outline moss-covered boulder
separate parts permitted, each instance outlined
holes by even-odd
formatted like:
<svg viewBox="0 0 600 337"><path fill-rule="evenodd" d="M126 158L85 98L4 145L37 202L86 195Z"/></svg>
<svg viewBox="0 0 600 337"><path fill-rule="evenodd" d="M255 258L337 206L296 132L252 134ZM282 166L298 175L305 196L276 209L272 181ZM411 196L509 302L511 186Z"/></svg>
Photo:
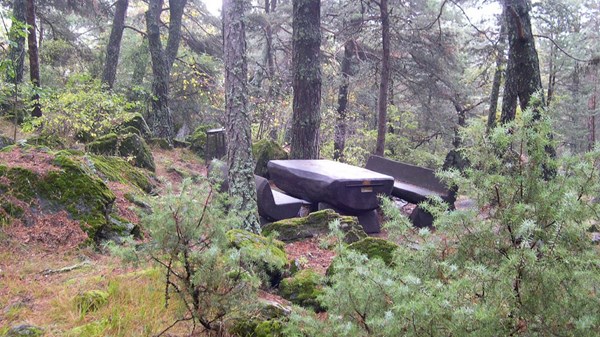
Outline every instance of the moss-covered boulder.
<svg viewBox="0 0 600 337"><path fill-rule="evenodd" d="M1 135L0 136L0 149L4 148L15 143L13 141L11 138Z"/></svg>
<svg viewBox="0 0 600 337"><path fill-rule="evenodd" d="M206 148L207 137L206 133L207 131L216 127L214 124L202 124L197 126L193 133L186 138L186 141L190 143L190 149L198 155L202 157L204 156Z"/></svg>
<svg viewBox="0 0 600 337"><path fill-rule="evenodd" d="M270 160L283 160L288 159L288 155L282 147L274 141L269 139L262 139L252 145L252 149L254 158L256 163L254 174L267 178L268 178L268 174L267 165Z"/></svg>
<svg viewBox="0 0 600 337"><path fill-rule="evenodd" d="M81 221L81 226L90 238L94 239L100 228L108 224L108 216L111 212L115 196L102 180L86 171L85 165L63 152L59 152L54 158L52 163L54 167L46 172L41 173L25 168L0 165L0 195L2 196L4 213L13 214L18 213L15 200L31 205L35 205L36 211L49 212L51 213L66 210L73 219ZM32 156L37 155L33 151Z"/></svg>
<svg viewBox="0 0 600 337"><path fill-rule="evenodd" d="M118 135L114 133L110 133L86 145L86 150L94 154L118 156L131 159L134 166L148 169L154 172L155 168L154 158L148 146L144 140L140 135L133 133Z"/></svg>
<svg viewBox="0 0 600 337"><path fill-rule="evenodd" d="M149 177L147 171L141 170L133 166L125 160L119 157L99 155L88 155L87 157L98 175L102 178L110 181L114 181L139 187L144 192L149 193L155 188Z"/></svg>
<svg viewBox="0 0 600 337"><path fill-rule="evenodd" d="M109 294L107 292L100 290L92 290L86 292L80 293L74 298L74 302L77 310L82 316L89 312L95 311L108 303Z"/></svg>
<svg viewBox="0 0 600 337"><path fill-rule="evenodd" d="M4 336L7 337L39 337L44 335L44 331L40 328L32 325L26 324L20 324L15 326L14 326L9 329Z"/></svg>
<svg viewBox="0 0 600 337"><path fill-rule="evenodd" d="M343 216L330 209L326 209L320 211L314 212L305 217L285 219L265 225L262 230L266 236L274 232L278 233L278 239L286 242L309 238L329 233L329 224L335 220L339 220L341 230L346 233L345 240L348 243L357 241L368 236L358 222L357 218L353 216Z"/></svg>
<svg viewBox="0 0 600 337"><path fill-rule="evenodd" d="M298 272L292 277L283 279L279 287L281 296L289 300L293 303L304 307L311 308L317 312L324 311L317 297L323 293L324 277L309 268Z"/></svg>
<svg viewBox="0 0 600 337"><path fill-rule="evenodd" d="M286 321L291 312L291 308L283 306L276 302L265 300L259 300L257 304L258 307L256 311L243 313L238 317L234 317L228 332L233 336L246 337L274 337L283 336L283 328Z"/></svg>
<svg viewBox="0 0 600 337"><path fill-rule="evenodd" d="M120 125L115 128L115 132L122 134L132 132L134 128L138 132L133 132L142 135L140 136L145 136L151 134L151 131L147 123L142 114L138 113L132 113L127 115L124 120Z"/></svg>
<svg viewBox="0 0 600 337"><path fill-rule="evenodd" d="M368 237L348 245L348 249L356 251L365 255L370 259L378 258L382 260L387 265L391 265L393 262L393 253L399 246L395 243L384 239L372 237Z"/></svg>
<svg viewBox="0 0 600 337"><path fill-rule="evenodd" d="M271 285L275 285L279 284L283 274L284 269L288 266L288 259L284 249L285 244L278 240L272 239L239 229L234 229L226 233L230 245L243 251L243 254L268 276Z"/></svg>

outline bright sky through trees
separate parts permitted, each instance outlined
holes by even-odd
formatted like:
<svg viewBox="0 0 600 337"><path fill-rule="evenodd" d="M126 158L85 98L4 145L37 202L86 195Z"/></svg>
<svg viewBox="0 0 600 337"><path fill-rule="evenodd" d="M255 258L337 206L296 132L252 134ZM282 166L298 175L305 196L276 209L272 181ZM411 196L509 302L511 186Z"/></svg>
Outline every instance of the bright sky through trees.
<svg viewBox="0 0 600 337"><path fill-rule="evenodd" d="M222 4L222 0L203 0L203 1L206 5L206 6L210 13L211 13L216 16L220 16Z"/></svg>

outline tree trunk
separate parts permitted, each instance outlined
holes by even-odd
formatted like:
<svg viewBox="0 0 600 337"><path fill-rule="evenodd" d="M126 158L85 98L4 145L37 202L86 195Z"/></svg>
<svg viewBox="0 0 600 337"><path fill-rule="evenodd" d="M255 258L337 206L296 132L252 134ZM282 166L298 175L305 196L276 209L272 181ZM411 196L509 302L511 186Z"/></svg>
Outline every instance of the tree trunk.
<svg viewBox="0 0 600 337"><path fill-rule="evenodd" d="M256 233L261 232L258 218L256 198L256 188L254 176L254 161L252 156L250 118L247 106L247 72L246 49L244 17L244 0L223 0L223 23L225 74L225 86L227 121L227 140L228 146L227 153L229 193L235 198L234 207L244 218L244 228Z"/></svg>
<svg viewBox="0 0 600 337"><path fill-rule="evenodd" d="M7 72L6 81L15 84L21 83L23 79L24 68L25 42L25 37L21 29L26 22L26 5L25 0L14 0L13 5L13 18L19 22L12 22L9 37L11 43L9 51L9 59L12 63L12 71Z"/></svg>
<svg viewBox="0 0 600 337"><path fill-rule="evenodd" d="M290 156L294 159L315 159L319 157L319 132L321 117L320 112L321 90L320 49L321 38L320 27L320 0L293 0L293 61L293 87L294 91L293 104L293 118Z"/></svg>
<svg viewBox="0 0 600 337"><path fill-rule="evenodd" d="M532 32L529 13L530 7L528 0L504 0L504 10L506 14L507 29L508 33L509 52L503 99L501 122L504 123L514 120L517 106L517 99L522 110L524 110L528 107L531 98L536 92L540 92L540 103L532 107L539 118L541 113L540 109L545 105L543 97L542 86L538 57Z"/></svg>
<svg viewBox="0 0 600 337"><path fill-rule="evenodd" d="M554 93L555 89L557 71L555 63L556 53L555 46L552 44L550 48L549 63L548 85L547 92L547 104L549 107L554 97Z"/></svg>
<svg viewBox="0 0 600 337"><path fill-rule="evenodd" d="M171 113L168 105L169 85L169 74L167 65L166 56L161 43L159 20L162 9L163 0L150 0L149 4L149 8L146 14L147 35L152 64L153 76L153 81L152 88L154 97L151 101L151 111L148 120L153 132L156 137L163 138L172 143L174 128Z"/></svg>
<svg viewBox="0 0 600 337"><path fill-rule="evenodd" d="M105 62L103 73L102 82L106 84L108 88L112 89L115 81L122 38L124 29L125 21L128 5L128 0L117 0L116 4L114 17L108 44L107 46Z"/></svg>
<svg viewBox="0 0 600 337"><path fill-rule="evenodd" d="M40 72L36 32L36 20L34 0L27 0L27 11L26 9L27 24L30 25L28 39L28 47L30 70L30 79L33 85L39 88L41 84L40 77ZM42 117L42 110L39 101L39 95L34 93L33 100L35 101L32 113L32 117Z"/></svg>
<svg viewBox="0 0 600 337"><path fill-rule="evenodd" d="M488 131L496 126L496 118L498 106L498 102L501 83L504 70L504 66L506 62L505 55L506 44L505 46L507 25L505 12L502 13L501 20L501 24L498 42L496 49L496 64L490 97L490 104L488 112L488 120L487 125Z"/></svg>
<svg viewBox="0 0 600 337"><path fill-rule="evenodd" d="M344 56L342 62L342 82L339 88L338 97L338 102L336 122L334 133L334 149L333 160L343 160L345 146L347 122L346 120L347 116L348 93L349 79L351 75L352 59L356 47L355 42L352 38L347 40L344 46Z"/></svg>
<svg viewBox="0 0 600 337"><path fill-rule="evenodd" d="M375 152L376 155L383 156L385 148L385 139L387 127L387 114L388 96L390 72L390 67L389 63L390 55L390 41L389 30L390 26L389 19L389 13L387 4L387 0L380 0L380 7L382 30L382 52L381 73L381 77L379 89L378 104L378 115L377 140Z"/></svg>
<svg viewBox="0 0 600 337"><path fill-rule="evenodd" d="M133 73L131 77L130 88L130 92L129 97L132 99L138 99L136 87L142 86L146 75L147 66L149 61L149 51L147 39L146 40L145 36L140 45L135 49L133 58L134 62L134 66Z"/></svg>
<svg viewBox="0 0 600 337"><path fill-rule="evenodd" d="M169 32L166 49L167 73L170 74L170 72L177 55L180 43L181 37L182 17L187 0L169 0L169 14L170 12L169 21Z"/></svg>

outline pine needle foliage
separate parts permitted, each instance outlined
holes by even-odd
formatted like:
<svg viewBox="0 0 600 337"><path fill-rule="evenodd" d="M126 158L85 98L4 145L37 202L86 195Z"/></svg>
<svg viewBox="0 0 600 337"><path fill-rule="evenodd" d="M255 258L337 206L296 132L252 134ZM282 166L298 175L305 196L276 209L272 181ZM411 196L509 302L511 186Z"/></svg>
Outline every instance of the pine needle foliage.
<svg viewBox="0 0 600 337"><path fill-rule="evenodd" d="M596 336L600 325L600 254L589 235L590 228L597 223L600 209L595 199L600 193L599 174L600 148L580 156L567 155L557 158L548 155L546 149L553 144L549 122L526 111L519 120L497 127L487 134L483 122L474 122L462 133L466 144L462 150L472 164L465 172L450 171L443 174L446 179L458 185L461 192L475 201L477 207L449 212L444 207L428 206L437 217L435 233L424 229L417 233L388 200L385 204L385 211L391 219L386 225L395 239L401 243L390 266L377 259L370 260L339 245L340 259L321 300L328 309L328 318L324 321L305 315L294 315L288 328L289 336ZM548 168L556 170L556 174L548 176Z"/></svg>
<svg viewBox="0 0 600 337"><path fill-rule="evenodd" d="M226 236L228 230L241 227L242 221L238 216L227 211L228 203L224 195L213 193L212 187L204 181L197 182L187 179L182 182L179 192L171 190L166 194L151 201L152 213L144 216L141 221L151 237L151 241L143 246L136 254L148 257L162 267L165 273L165 297L168 305L173 299L184 306L184 313L173 325L183 321L191 322L193 326L192 334L202 331L214 334L225 330L232 319L249 309L256 300L256 291L260 283L255 271L251 269L254 264L253 257L261 255L248 248L237 249L231 245ZM168 329L158 335L163 335Z"/></svg>

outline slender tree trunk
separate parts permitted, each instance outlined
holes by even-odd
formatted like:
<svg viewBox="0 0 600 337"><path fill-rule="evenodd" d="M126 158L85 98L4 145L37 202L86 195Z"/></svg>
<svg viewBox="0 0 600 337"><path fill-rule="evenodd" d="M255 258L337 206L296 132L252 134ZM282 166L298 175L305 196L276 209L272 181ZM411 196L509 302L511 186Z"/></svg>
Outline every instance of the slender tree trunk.
<svg viewBox="0 0 600 337"><path fill-rule="evenodd" d="M256 194L256 188L254 176L254 161L252 156L251 143L250 113L247 107L247 72L246 49L244 15L244 0L223 0L223 21L226 101L228 150L227 148L229 193L236 199L234 205L235 209L244 217L244 228L259 234L260 228L257 211Z"/></svg>
<svg viewBox="0 0 600 337"><path fill-rule="evenodd" d="M319 131L321 119L320 111L321 91L320 46L321 42L320 23L320 0L293 0L293 87L294 91L293 104L293 117L291 147L290 158L299 159L315 159L319 157Z"/></svg>
<svg viewBox="0 0 600 337"><path fill-rule="evenodd" d="M166 52L167 71L169 75L177 55L181 39L182 18L187 1L188 0L169 0L169 11L170 15L169 20L169 33L167 41Z"/></svg>
<svg viewBox="0 0 600 337"><path fill-rule="evenodd" d="M36 20L34 0L27 0L27 12L26 10L27 24L31 27L29 28L28 43L30 74L30 79L33 85L39 88L41 84L40 77L40 70L38 53L36 31ZM42 117L42 110L39 101L39 95L35 94L33 98L35 102L32 112L32 117Z"/></svg>
<svg viewBox="0 0 600 337"><path fill-rule="evenodd" d="M492 90L490 96L490 104L488 112L488 119L487 126L489 130L496 126L496 119L500 89L506 60L505 55L506 43L505 45L507 29L506 16L504 11L500 19L501 23L499 38L496 50L496 63L492 86Z"/></svg>
<svg viewBox="0 0 600 337"><path fill-rule="evenodd" d="M128 0L117 0L116 4L114 17L108 44L107 46L105 62L103 73L102 82L106 84L108 88L112 89L115 81L122 38L124 29L125 21L128 5Z"/></svg>
<svg viewBox="0 0 600 337"><path fill-rule="evenodd" d="M153 82L152 87L154 96L151 102L151 110L149 118L149 124L155 136L166 139L170 143L172 143L174 132L173 122L168 103L169 87L169 75L166 56L161 43L159 20L162 9L163 0L150 0L149 4L149 8L146 14L146 20L148 41L151 58L153 74Z"/></svg>
<svg viewBox="0 0 600 337"><path fill-rule="evenodd" d="M149 51L147 39L146 40L145 36L140 45L135 49L134 56L134 66L133 73L131 77L130 87L133 89L140 86L143 84L146 73L149 60ZM131 91L135 93L135 90ZM135 96L129 96L133 98Z"/></svg>
<svg viewBox="0 0 600 337"><path fill-rule="evenodd" d="M25 0L14 0L13 5L13 18L19 22L12 22L12 23L9 35L9 39L11 43L9 51L9 60L12 61L13 67L13 73L7 72L6 81L15 84L21 83L23 79L24 67L25 45L25 37L23 33L19 31L19 27L23 27L26 22L26 5Z"/></svg>
<svg viewBox="0 0 600 337"><path fill-rule="evenodd" d="M355 41L351 38L346 41L344 45L344 56L342 62L342 82L339 88L338 95L338 102L336 122L334 133L334 151L333 160L343 160L345 146L347 122L348 89L349 85L349 79L351 75L352 59L355 52Z"/></svg>
<svg viewBox="0 0 600 337"><path fill-rule="evenodd" d="M389 63L390 55L390 35L389 30L390 26L389 19L389 13L387 4L387 0L380 0L380 9L382 26L382 46L381 79L379 88L378 107L378 113L377 142L375 152L376 155L384 156L385 146L385 139L387 127L387 113L388 97L390 73L390 67Z"/></svg>
<svg viewBox="0 0 600 337"><path fill-rule="evenodd" d="M531 97L537 92L542 91L542 85L538 57L531 28L530 17L529 15L530 7L528 0L504 0L504 10L506 15L509 49L509 53L503 99L501 122L504 123L514 120L517 106L517 99L522 111L528 107ZM533 108L538 117L541 113L540 109L545 105L542 93L541 102Z"/></svg>
<svg viewBox="0 0 600 337"><path fill-rule="evenodd" d="M552 44L550 48L549 63L548 86L547 91L547 104L549 107L554 97L554 93L556 82L556 74L557 72L555 63L556 53L555 46Z"/></svg>

